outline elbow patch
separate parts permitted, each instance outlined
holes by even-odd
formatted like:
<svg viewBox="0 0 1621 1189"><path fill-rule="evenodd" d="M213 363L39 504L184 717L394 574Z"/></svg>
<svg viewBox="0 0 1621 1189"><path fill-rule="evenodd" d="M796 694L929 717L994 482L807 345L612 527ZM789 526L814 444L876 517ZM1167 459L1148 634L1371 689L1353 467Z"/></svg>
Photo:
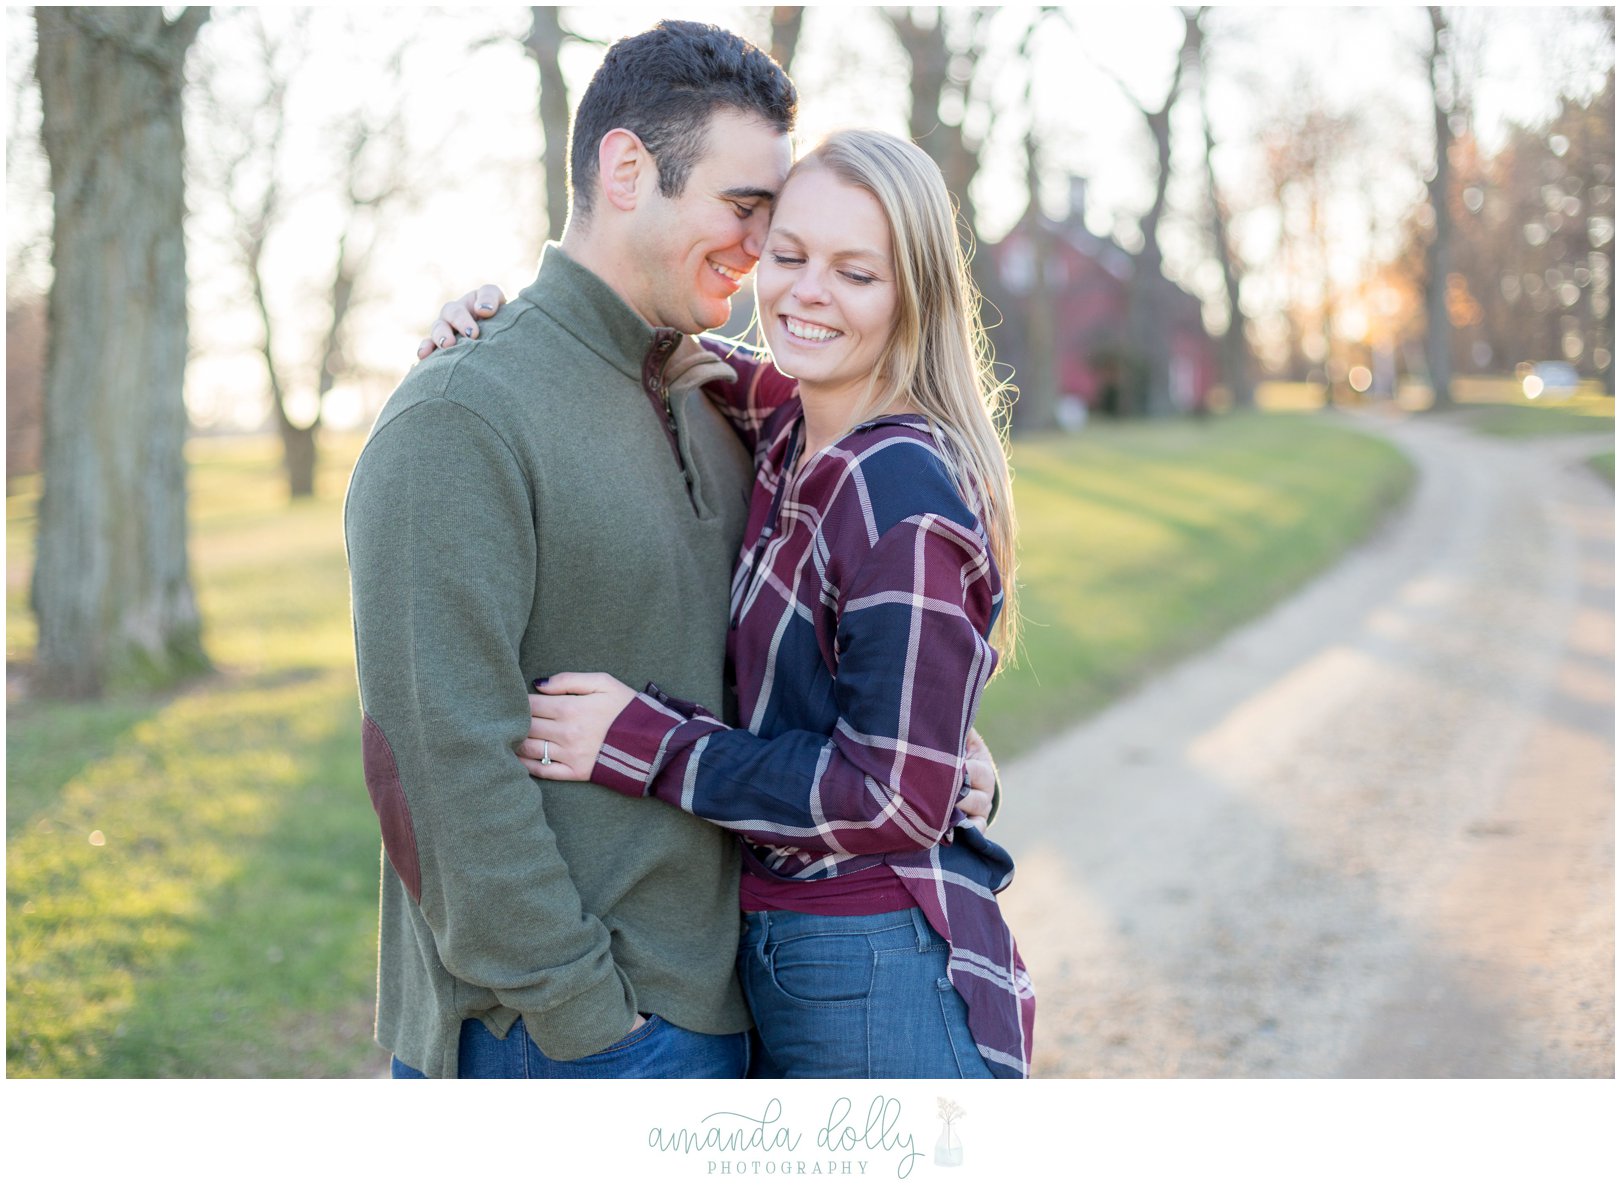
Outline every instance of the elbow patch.
<svg viewBox="0 0 1621 1189"><path fill-rule="evenodd" d="M365 782L380 825L385 851L390 863L414 902L421 903L421 871L413 824L391 747L381 729L369 715L363 715L362 744Z"/></svg>

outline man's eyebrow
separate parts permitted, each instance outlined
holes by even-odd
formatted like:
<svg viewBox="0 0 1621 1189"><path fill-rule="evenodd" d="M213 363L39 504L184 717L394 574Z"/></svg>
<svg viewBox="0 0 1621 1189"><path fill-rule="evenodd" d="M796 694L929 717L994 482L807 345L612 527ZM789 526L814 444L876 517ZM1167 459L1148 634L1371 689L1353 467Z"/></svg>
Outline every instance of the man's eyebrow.
<svg viewBox="0 0 1621 1189"><path fill-rule="evenodd" d="M774 202L776 195L776 191L759 187L742 186L725 189L721 193L721 197L728 200L757 200L769 203Z"/></svg>

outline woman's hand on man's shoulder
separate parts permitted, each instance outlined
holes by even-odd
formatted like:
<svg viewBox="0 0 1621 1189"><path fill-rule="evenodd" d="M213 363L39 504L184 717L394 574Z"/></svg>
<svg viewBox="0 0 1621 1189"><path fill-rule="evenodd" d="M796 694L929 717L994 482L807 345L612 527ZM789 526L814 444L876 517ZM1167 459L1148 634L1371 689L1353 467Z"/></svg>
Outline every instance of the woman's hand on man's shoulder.
<svg viewBox="0 0 1621 1189"><path fill-rule="evenodd" d="M492 316L507 300L498 285L486 284L444 305L428 336L420 342L417 352L417 359L423 360L439 349L452 347L461 338L476 339L479 335L478 321Z"/></svg>

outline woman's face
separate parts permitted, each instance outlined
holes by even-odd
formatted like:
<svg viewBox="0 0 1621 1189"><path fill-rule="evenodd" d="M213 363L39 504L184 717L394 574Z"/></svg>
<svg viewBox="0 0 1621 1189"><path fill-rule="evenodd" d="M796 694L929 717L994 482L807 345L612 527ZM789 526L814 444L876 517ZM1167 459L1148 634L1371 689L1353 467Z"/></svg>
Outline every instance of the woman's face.
<svg viewBox="0 0 1621 1189"><path fill-rule="evenodd" d="M799 379L802 397L812 400L847 397L857 399L865 392L894 327L898 298L889 226L878 202L868 191L841 181L831 170L813 164L795 173L779 195L757 273L757 302L767 342L778 370Z"/></svg>

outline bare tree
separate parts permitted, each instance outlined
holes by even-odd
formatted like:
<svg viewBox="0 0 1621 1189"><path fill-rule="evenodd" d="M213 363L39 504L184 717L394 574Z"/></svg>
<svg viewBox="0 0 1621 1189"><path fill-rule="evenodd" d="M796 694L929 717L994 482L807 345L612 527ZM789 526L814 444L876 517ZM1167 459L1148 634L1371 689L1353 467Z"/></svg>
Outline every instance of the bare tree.
<svg viewBox="0 0 1621 1189"><path fill-rule="evenodd" d="M290 498L313 497L325 403L330 393L349 372L352 322L386 218L409 208L425 186L419 174L430 168L436 152L407 145L403 105L405 38L397 42L384 61L380 78L366 99L334 113L326 132L334 157L328 186L338 214L331 267L309 308L321 311L321 326L313 339L276 314L269 280L277 244L309 194L288 182L288 98L316 36L299 13L279 34L272 34L257 11L245 15L244 28L261 86L240 112L222 95L217 72L233 67L211 62L199 81L216 95L216 109L226 117L215 124L215 139L202 164L231 215L231 245L248 287L259 330L257 349L264 363L272 412L281 441Z"/></svg>
<svg viewBox="0 0 1621 1189"><path fill-rule="evenodd" d="M1448 295L1455 359L1471 348L1488 351L1500 369L1521 360L1565 359L1600 379L1613 365L1614 155L1613 68L1604 89L1585 101L1565 96L1552 120L1524 128L1511 128L1505 144L1488 158L1458 151L1451 181L1455 263ZM1429 227L1410 219L1409 241L1420 248L1427 242ZM1459 137L1459 149L1473 148L1472 138Z"/></svg>
<svg viewBox="0 0 1621 1189"><path fill-rule="evenodd" d="M1026 77L1023 106L1029 117L1023 145L1026 169L1026 187L1029 198L1030 274L1028 291L1023 293L1021 324L1023 335L1022 367L1019 377L1019 411L1022 428L1037 432L1058 427L1057 331L1054 284L1050 262L1055 254L1052 233L1042 213L1039 198L1043 168L1041 137L1037 126L1034 90L1035 74L1032 70ZM1019 59L1028 60L1040 22L1031 22L1019 44Z"/></svg>
<svg viewBox="0 0 1621 1189"><path fill-rule="evenodd" d="M38 8L38 70L54 212L44 444L44 481L31 602L39 627L36 682L46 694L85 697L131 680L162 682L207 668L187 554L183 383L187 350L182 107L184 58L210 11L190 6L168 20L161 8Z"/></svg>
<svg viewBox="0 0 1621 1189"><path fill-rule="evenodd" d="M1054 286L1049 263L1053 256L1052 234L1037 202L1041 172L1041 147L1033 123L1025 138L1026 183L1031 197L1028 231L1030 239L1030 273L1028 290L1022 294L1021 324L1023 348L1018 379L1020 424L1025 429L1038 432L1058 427L1057 352L1058 335L1054 307Z"/></svg>
<svg viewBox="0 0 1621 1189"><path fill-rule="evenodd" d="M1221 340L1221 365L1223 377L1235 408L1246 409L1254 406L1254 370L1246 317L1240 303L1242 270L1232 245L1229 232L1230 212L1218 186L1215 169L1216 142L1210 113L1209 96L1210 58L1208 37L1204 22L1209 10L1203 6L1192 16L1188 31L1193 40L1193 53L1199 69L1198 94L1204 134L1204 163L1213 252L1221 270L1229 314L1228 323Z"/></svg>
<svg viewBox="0 0 1621 1189"><path fill-rule="evenodd" d="M559 7L531 6L531 26L522 40L523 49L536 64L539 75L538 108L544 139L543 165L548 223L548 238L560 239L568 215L569 173L568 146L572 105L560 63L562 48L575 36L562 26Z"/></svg>
<svg viewBox="0 0 1621 1189"><path fill-rule="evenodd" d="M940 167L949 191L957 200L965 228L970 231L978 225L970 186L979 170L979 153L986 135L969 133L966 116L975 97L975 89L988 87L989 81L976 68L988 42L985 30L999 10L985 5L953 10L965 26L955 49L948 35L948 9L886 8L882 12L905 52L911 67L909 129L911 137Z"/></svg>
<svg viewBox="0 0 1621 1189"><path fill-rule="evenodd" d="M1164 275L1159 230L1167 210L1172 158L1172 112L1181 92L1187 66L1196 59L1200 37L1198 13L1183 9L1184 33L1164 99L1156 109L1146 105L1126 82L1103 62L1096 62L1098 70L1113 80L1127 101L1142 115L1153 146L1155 165L1154 197L1138 221L1142 245L1135 259L1128 297L1125 368L1123 377L1121 411L1128 415L1139 414L1161 415L1172 411L1169 337L1164 333L1171 285Z"/></svg>
<svg viewBox="0 0 1621 1189"><path fill-rule="evenodd" d="M1448 22L1441 7L1428 7L1432 39L1426 58L1431 97L1435 144L1433 173L1427 186L1433 218L1432 234L1428 249L1425 288L1426 332L1426 357L1433 394L1433 408L1439 410L1452 406L1451 326L1448 309L1448 293L1452 262L1451 157L1453 108L1458 99L1457 72L1449 56Z"/></svg>
<svg viewBox="0 0 1621 1189"><path fill-rule="evenodd" d="M1183 10L1184 36L1163 102L1155 110L1135 102L1153 141L1156 160L1154 198L1138 222L1143 244L1135 259L1128 301L1127 326L1128 349L1137 370L1134 409L1152 415L1165 415L1175 411L1171 397L1169 336L1165 333L1170 285L1164 274L1159 231L1166 212L1172 160L1172 112L1181 92L1185 69L1195 56L1200 33L1196 16Z"/></svg>
<svg viewBox="0 0 1621 1189"><path fill-rule="evenodd" d="M1262 131L1263 167L1279 216L1278 254L1287 287L1285 301L1291 329L1290 360L1296 375L1320 364L1325 399L1332 398L1329 359L1337 335L1338 297L1329 269L1336 236L1330 209L1335 197L1352 188L1346 177L1357 173L1356 146L1366 141L1365 127L1356 113L1331 111L1309 77L1301 74L1290 89L1295 102ZM1308 350L1307 339L1316 339L1315 347Z"/></svg>
<svg viewBox="0 0 1621 1189"><path fill-rule="evenodd" d="M1037 28L1058 9L1048 6L1033 10L1002 9L992 5L957 8L884 8L881 13L893 31L910 64L909 136L939 165L949 191L956 200L973 278L988 307L984 322L992 328L1001 321L998 312L1015 300L1004 288L988 253L973 252L972 237L978 226L972 187L981 167L981 152L1004 114L989 99L995 73L987 68L991 21L1019 19L1027 22L1016 58L1026 64ZM1021 380L1019 421L1028 428L1045 427L1055 424L1051 383L1032 373ZM1027 148L1035 150L1035 140L1028 140ZM1053 361L1045 361L1050 375Z"/></svg>

